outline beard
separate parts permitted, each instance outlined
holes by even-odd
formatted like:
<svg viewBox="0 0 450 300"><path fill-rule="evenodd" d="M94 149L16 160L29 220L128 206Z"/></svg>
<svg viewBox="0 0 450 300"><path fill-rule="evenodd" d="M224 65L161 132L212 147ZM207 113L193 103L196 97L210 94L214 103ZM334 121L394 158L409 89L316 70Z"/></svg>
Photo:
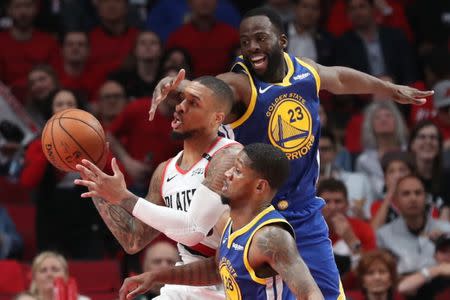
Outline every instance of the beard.
<svg viewBox="0 0 450 300"><path fill-rule="evenodd" d="M194 135L194 131L181 132L177 132L173 131L171 133L171 139L175 141L183 141L190 138Z"/></svg>
<svg viewBox="0 0 450 300"><path fill-rule="evenodd" d="M259 75L254 71L252 64L249 59L244 57L244 60L245 64L253 75L260 79L264 81L270 81L271 76L277 72L275 71L279 69L284 62L284 59L283 50L277 47L273 47L271 51L267 54L267 67L264 73Z"/></svg>
<svg viewBox="0 0 450 300"><path fill-rule="evenodd" d="M230 198L227 197L223 195L221 195L221 200L222 204L226 205L230 205Z"/></svg>

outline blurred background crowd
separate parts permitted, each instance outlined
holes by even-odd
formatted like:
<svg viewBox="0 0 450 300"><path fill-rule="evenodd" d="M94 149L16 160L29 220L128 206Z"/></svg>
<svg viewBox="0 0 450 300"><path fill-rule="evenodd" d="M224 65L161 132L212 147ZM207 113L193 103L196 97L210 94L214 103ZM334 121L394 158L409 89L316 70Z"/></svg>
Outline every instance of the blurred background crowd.
<svg viewBox="0 0 450 300"><path fill-rule="evenodd" d="M450 299L450 0L245 0L3 0L0 7L0 300L23 290L15 299L52 299L57 275L69 279L69 270L77 280L60 283L60 290L80 291L95 299L114 299L122 277L162 265L172 265L179 259L174 243L162 236L141 254L126 255L104 225L91 201L79 198L83 189L72 184L78 173L62 173L48 163L41 149L40 133L45 122L56 112L73 107L87 110L97 116L107 133L112 154L118 158L130 189L141 197L146 194L152 172L158 164L176 154L182 145L169 138L173 107L169 102L161 105L153 122L148 122L148 111L154 87L161 78L185 68L188 78L227 72L239 52L239 24L241 17L249 9L263 5L273 8L282 16L289 41L287 51L299 57L307 57L321 64L348 66L391 82L436 91L424 106L402 106L369 95L335 96L324 91L320 93L322 131L319 145L321 165L318 193L328 203L323 211L330 230L330 237L345 288L350 299ZM95 269L111 270L105 275L84 275ZM141 299L150 299L157 293L156 289Z"/></svg>

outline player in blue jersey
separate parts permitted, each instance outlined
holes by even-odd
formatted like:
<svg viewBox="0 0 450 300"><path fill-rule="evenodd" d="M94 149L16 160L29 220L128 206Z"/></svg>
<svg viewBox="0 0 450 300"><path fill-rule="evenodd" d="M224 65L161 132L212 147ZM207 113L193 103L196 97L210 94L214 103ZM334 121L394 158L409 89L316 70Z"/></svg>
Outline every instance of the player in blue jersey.
<svg viewBox="0 0 450 300"><path fill-rule="evenodd" d="M326 299L344 299L337 268L335 264L327 227L321 213L325 201L316 197L315 185L319 175L318 144L320 129L318 91L323 89L335 94L377 94L404 104L424 104L427 96L432 95L433 91L424 91L383 81L364 73L345 67L328 67L320 65L308 59L294 57L284 52L288 42L279 16L269 9L260 8L249 11L243 18L240 27L240 36L242 57L238 59L231 72L217 76L230 85L235 93L235 104L231 113L227 119L233 129L236 140L245 145L250 143L259 142L271 144L282 150L290 160L292 172L286 184L279 190L272 203L295 229L299 251ZM175 78L164 78L155 89L150 116L150 120L159 102L183 89L183 81L184 71Z"/></svg>
<svg viewBox="0 0 450 300"><path fill-rule="evenodd" d="M222 201L230 207L229 219L227 213L221 227L224 228L217 256L181 266L146 273L126 279L120 291L120 299L132 299L135 295L146 292L156 283L165 283L191 285L209 285L222 281L228 300L309 299L324 299L297 250L294 230L285 219L271 204L272 199L289 174L289 162L284 153L275 147L260 143L246 145L238 155L232 168L225 173L226 178L222 191Z"/></svg>

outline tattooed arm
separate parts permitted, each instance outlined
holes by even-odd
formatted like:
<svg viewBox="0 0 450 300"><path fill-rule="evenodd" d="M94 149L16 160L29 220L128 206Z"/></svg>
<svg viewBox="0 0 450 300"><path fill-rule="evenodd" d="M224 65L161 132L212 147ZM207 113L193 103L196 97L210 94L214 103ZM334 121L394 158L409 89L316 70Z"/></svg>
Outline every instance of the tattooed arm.
<svg viewBox="0 0 450 300"><path fill-rule="evenodd" d="M268 264L275 271L280 275L282 279L288 286L298 299L306 299L310 300L314 299L324 299L319 289L311 275L306 265L298 253L295 240L287 230L275 225L267 225L258 230L255 234L251 243L249 251L249 263L255 271Z"/></svg>
<svg viewBox="0 0 450 300"><path fill-rule="evenodd" d="M120 290L119 295L120 300L131 299L140 294L144 294L158 284L175 284L197 286L205 286L219 284L221 280L217 270L216 260L214 257L210 257L188 264L179 266L166 268L161 270L150 271L133 277L126 278Z"/></svg>
<svg viewBox="0 0 450 300"><path fill-rule="evenodd" d="M134 254L142 249L160 233L155 229L150 227L131 215L130 211L138 197L127 190L123 179L123 175L118 168L114 158L112 164L114 172L114 176L110 176L104 173L88 161L83 161L83 165L78 165L77 168L79 170L83 180L76 180L75 183L89 188L89 192L82 194L82 197L92 197L94 204L105 223L127 253ZM158 166L153 175L150 183L149 192L146 198L148 201L159 205L164 205L160 192L160 186L162 174L166 163L163 163Z"/></svg>
<svg viewBox="0 0 450 300"><path fill-rule="evenodd" d="M219 193L222 188L223 182L225 178L224 172L233 166L237 154L241 151L242 146L236 143L221 150L214 155L208 166L203 183L198 186L193 196L190 206L187 211L180 211L165 207L154 205L146 201L139 200L136 204L132 214L145 223L159 230L172 239L188 246L192 246L202 241L218 221L220 217L228 208L222 204Z"/></svg>

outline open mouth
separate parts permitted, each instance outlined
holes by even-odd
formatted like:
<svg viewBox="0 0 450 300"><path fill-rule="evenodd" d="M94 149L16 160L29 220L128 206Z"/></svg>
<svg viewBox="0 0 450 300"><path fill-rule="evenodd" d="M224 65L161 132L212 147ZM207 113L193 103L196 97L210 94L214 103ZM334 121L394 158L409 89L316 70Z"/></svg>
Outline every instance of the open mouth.
<svg viewBox="0 0 450 300"><path fill-rule="evenodd" d="M265 70L265 69L267 66L267 56L266 56L262 54L257 54L259 55L254 55L250 57L250 60L255 70Z"/></svg>

